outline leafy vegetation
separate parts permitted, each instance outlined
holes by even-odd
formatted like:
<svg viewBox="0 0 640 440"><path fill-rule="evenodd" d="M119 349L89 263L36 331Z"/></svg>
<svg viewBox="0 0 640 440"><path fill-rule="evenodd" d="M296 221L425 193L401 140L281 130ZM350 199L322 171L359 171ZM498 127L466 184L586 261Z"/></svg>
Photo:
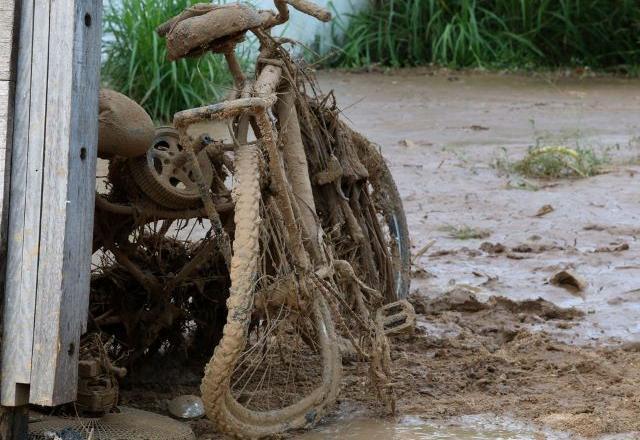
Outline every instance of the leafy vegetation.
<svg viewBox="0 0 640 440"><path fill-rule="evenodd" d="M513 167L515 171L527 177L540 178L588 177L601 173L602 165L606 162L606 158L599 155L591 149L578 148L574 149L561 146L543 147L531 148L526 156L521 160L516 162Z"/></svg>
<svg viewBox="0 0 640 440"><path fill-rule="evenodd" d="M454 67L492 67L585 66L633 70L640 62L639 30L640 26L640 2L632 0L372 0L368 7L363 11L339 18L334 25L334 37L339 43L333 63L343 67L359 67L377 63L397 67L434 63Z"/></svg>
<svg viewBox="0 0 640 440"><path fill-rule="evenodd" d="M210 54L198 59L183 59L176 62L167 62L165 41L155 33L156 27L199 0L121 0L105 3L102 77L104 85L124 93L142 105L156 121L161 123L171 121L175 112L209 103L221 98L232 84L232 80L222 56Z"/></svg>

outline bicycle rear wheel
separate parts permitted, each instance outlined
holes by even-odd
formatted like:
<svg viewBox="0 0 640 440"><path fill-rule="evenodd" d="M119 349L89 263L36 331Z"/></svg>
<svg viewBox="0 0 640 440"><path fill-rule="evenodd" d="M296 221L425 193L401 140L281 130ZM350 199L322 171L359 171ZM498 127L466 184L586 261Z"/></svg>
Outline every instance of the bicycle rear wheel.
<svg viewBox="0 0 640 440"><path fill-rule="evenodd" d="M385 253L391 257L391 267L393 283L393 289L385 293L387 302L391 302L406 298L409 294L411 277L410 271L411 267L410 241L406 217L401 198L395 182L383 156L377 147L356 132L353 136L359 138L359 155L369 174L367 191L363 194L363 201L360 205L364 208L365 223L371 235L376 237L378 242L385 247Z"/></svg>
<svg viewBox="0 0 640 440"><path fill-rule="evenodd" d="M310 174L315 175L314 197L323 226L336 251L336 257L350 262L356 274L365 284L379 292L387 304L407 297L410 286L410 242L406 218L401 199L391 172L377 147L342 121L336 108L328 101L306 97L298 105L306 110L303 127L304 140L310 165ZM374 309L381 304L371 304Z"/></svg>

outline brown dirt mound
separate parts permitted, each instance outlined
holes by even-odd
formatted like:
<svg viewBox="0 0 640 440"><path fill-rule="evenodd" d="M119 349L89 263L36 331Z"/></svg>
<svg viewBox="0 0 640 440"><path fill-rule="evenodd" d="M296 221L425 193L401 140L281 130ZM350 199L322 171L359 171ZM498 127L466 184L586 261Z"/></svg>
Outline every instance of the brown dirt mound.
<svg viewBox="0 0 640 440"><path fill-rule="evenodd" d="M488 312L484 315L493 315L503 313L509 313L515 315L529 315L538 317L545 320L572 320L584 316L583 312L574 308L563 308L541 298L534 300L515 301L503 296L493 296L485 303L481 302L471 290L459 286L434 299L428 299L418 294L414 294L410 299L415 308L416 312L426 315L437 315L449 311L473 313L480 312Z"/></svg>
<svg viewBox="0 0 640 440"><path fill-rule="evenodd" d="M485 303L479 301L474 294L458 288L432 301L418 295L412 298L416 310L429 325L456 330L436 337L423 330L416 335L395 341L393 348L395 383L399 412L436 418L489 412L510 415L540 422L557 429L570 431L589 437L607 433L620 433L640 430L640 397L637 392L640 382L640 354L634 346L614 348L576 347L556 340L544 331L533 332L527 324L555 320L569 322L582 317L582 312L574 309L564 309L541 299L518 302L502 297L492 297ZM356 388L363 382L356 379L360 367L350 366L344 396L357 396ZM372 403L361 393L363 403Z"/></svg>

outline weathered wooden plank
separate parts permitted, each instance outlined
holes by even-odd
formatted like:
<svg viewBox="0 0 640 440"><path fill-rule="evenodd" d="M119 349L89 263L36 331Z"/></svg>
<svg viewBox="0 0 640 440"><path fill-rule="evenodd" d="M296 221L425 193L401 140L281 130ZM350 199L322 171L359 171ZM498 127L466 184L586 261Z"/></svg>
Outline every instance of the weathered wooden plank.
<svg viewBox="0 0 640 440"><path fill-rule="evenodd" d="M34 0L21 1L20 22L17 48L18 56L16 68L16 96L13 111L14 115L13 138L15 147L11 151L11 196L10 204L5 294L4 329L2 352L3 365L1 388L1 400L3 405L14 406L28 403L28 384L30 380L30 371L33 334L33 322L35 314L35 289L26 293L22 288L22 277L25 272L22 264L24 228L25 203L27 191L27 164L29 141L31 90L33 15ZM34 265L30 264L31 271L27 275L35 278Z"/></svg>
<svg viewBox="0 0 640 440"><path fill-rule="evenodd" d="M6 270L6 247L7 241L9 204L10 200L8 192L10 187L10 177L11 151L13 124L13 103L15 87L12 81L0 81L0 298L4 298L4 285ZM1 325L0 327L0 335L2 334ZM4 307L0 305L0 311ZM0 314L0 319L2 319L2 314ZM0 341L4 340L0 336Z"/></svg>
<svg viewBox="0 0 640 440"><path fill-rule="evenodd" d="M0 298L4 298L4 285L6 269L6 249L8 226L9 198L10 166L11 160L10 156L11 152L13 117L12 107L14 91L14 84L9 81L0 81ZM0 325L0 335L2 334L2 328ZM0 305L0 311L4 307ZM0 320L3 316L0 312ZM4 339L0 336L0 341Z"/></svg>
<svg viewBox="0 0 640 440"><path fill-rule="evenodd" d="M9 198L5 191L9 189L10 173L10 156L13 126L13 101L15 70L16 39L14 39L14 33L19 15L15 0L0 0L0 299L4 293L4 281L6 265L6 250L9 203Z"/></svg>
<svg viewBox="0 0 640 440"><path fill-rule="evenodd" d="M0 207L5 200L4 196L6 160L7 150L10 146L9 145L11 134L8 130L12 123L9 113L10 95L13 88L13 84L12 82L0 80Z"/></svg>
<svg viewBox="0 0 640 440"><path fill-rule="evenodd" d="M55 52L57 45L55 40L50 40L49 23L50 0L34 0L32 19L33 23L31 59L31 84L29 92L30 98L28 125L24 127L25 119L19 119L21 129L27 130L26 187L24 202L24 223L22 230L21 286L19 292L23 302L25 312L35 317L35 308L38 286L39 254L42 214L42 195L43 187L45 140L45 124L51 110L57 110L48 108L48 97L49 93L47 79L49 72L50 44L51 52ZM24 342L25 352L31 354L33 345L34 325L28 330L23 328L22 333L26 336ZM18 383L30 383L32 361L29 355L29 362L21 372ZM22 138L16 138L22 144Z"/></svg>
<svg viewBox="0 0 640 440"><path fill-rule="evenodd" d="M50 40L56 45L49 55L48 91L42 200L42 222L39 253L38 286L31 378L30 403L51 406L72 401L76 399L78 351L81 333L85 330L88 306L97 150L98 99L102 0L55 0L50 3Z"/></svg>
<svg viewBox="0 0 640 440"><path fill-rule="evenodd" d="M14 46L14 40L13 36L14 32L16 15L16 0L0 0L0 81L7 81L13 79L13 73L14 69L12 69L15 51L13 50Z"/></svg>
<svg viewBox="0 0 640 440"><path fill-rule="evenodd" d="M19 1L11 0L0 0L0 299L5 297L5 283L6 273L8 233L8 216L10 200L9 194L10 186L12 142L13 138L15 77L16 68L17 40L14 30L17 28L21 10ZM27 435L27 405L12 408L0 407L0 438L7 440L25 439ZM2 311L1 317L4 323L5 310L5 302L0 307ZM4 334L0 339L4 347ZM28 393L23 393L26 398ZM4 325L2 327L4 333Z"/></svg>

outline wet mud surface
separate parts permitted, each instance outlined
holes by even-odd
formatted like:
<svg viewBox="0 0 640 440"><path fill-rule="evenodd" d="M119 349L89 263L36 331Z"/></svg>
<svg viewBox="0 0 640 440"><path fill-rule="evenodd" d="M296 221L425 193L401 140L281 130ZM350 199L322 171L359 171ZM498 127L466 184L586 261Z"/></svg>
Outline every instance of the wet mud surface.
<svg viewBox="0 0 640 440"><path fill-rule="evenodd" d="M408 216L414 258L411 300L417 309L419 325L414 335L394 339L392 354L395 371L393 382L398 401L397 418L390 417L368 386L366 365L347 362L340 401L326 422L311 432L292 434L293 438L414 439L466 438L561 439L567 438L640 439L640 243L640 165L640 81L615 78L569 78L541 75L535 77L407 71L391 75L322 72L319 79L324 90L334 89L349 123L380 145L397 182ZM505 172L495 162L522 158L530 146L538 144L588 148L610 158L602 174L587 179L540 181ZM149 390L123 393L127 403L164 413L166 399L182 393L197 393L199 376L191 374L167 375L165 386L149 385ZM585 290L577 291L552 284L549 280L562 269L573 272L587 283ZM199 439L218 438L210 421L191 422ZM482 232L476 238L456 239L451 229L463 227ZM539 215L545 204L554 209Z"/></svg>
<svg viewBox="0 0 640 440"><path fill-rule="evenodd" d="M334 88L351 123L380 145L397 182L407 212L414 253L433 241L432 247L415 261L412 288L427 296L439 295L457 283L481 287L481 295L500 294L513 299L542 298L564 307L576 306L588 314L578 328L563 335L569 340L584 342L607 342L640 339L640 269L637 239L640 229L640 194L638 190L640 147L640 81L615 78L587 78L527 77L480 74L414 73L410 71L397 75L369 74L334 74L323 76L323 88ZM496 160L518 160L536 143L586 148L605 154L610 158L604 174L581 180L536 181L495 169ZM589 287L579 296L547 282L555 272L569 267L586 280ZM463 240L451 238L447 228L465 226L487 232L483 238ZM553 211L541 217L535 216L543 205L551 205ZM495 252L490 246L501 245L505 251Z"/></svg>
<svg viewBox="0 0 640 440"><path fill-rule="evenodd" d="M375 74L326 73L320 76L323 88L334 88L351 123L380 145L395 177L407 211L414 253L423 253L414 261L413 300L419 313L419 334L396 342L394 352L399 413L442 422L461 415L482 414L504 415L557 431L515 438L640 438L640 248L637 239L640 229L640 190L638 184L640 145L640 82L618 78L564 78L558 75L520 76L408 71L393 75ZM503 171L496 162L521 159L532 145L561 145L592 150L608 158L602 174L587 179L539 181ZM552 275L566 269L581 277L588 286L580 292L551 284ZM452 237L451 227L482 231L478 238L462 239ZM343 396L357 395L359 375L353 375ZM356 400L370 411L384 411L365 397ZM545 204L554 208L543 215L536 215Z"/></svg>
<svg viewBox="0 0 640 440"><path fill-rule="evenodd" d="M516 302L504 297L491 297L484 303L468 290L457 288L431 300L415 294L412 299L422 319L416 335L396 340L393 349L395 380L399 414L414 414L432 420L445 420L452 417L473 414L505 414L523 420L530 420L554 429L571 432L589 437L601 434L640 431L640 423L637 417L640 407L637 391L640 381L639 363L640 359L639 345L630 343L618 348L577 346L559 341L546 331L546 327L570 329L583 317L578 309L563 309L541 299ZM359 403L381 411L360 388L362 373L354 375L358 367L346 367L348 385L345 396L363 396Z"/></svg>

